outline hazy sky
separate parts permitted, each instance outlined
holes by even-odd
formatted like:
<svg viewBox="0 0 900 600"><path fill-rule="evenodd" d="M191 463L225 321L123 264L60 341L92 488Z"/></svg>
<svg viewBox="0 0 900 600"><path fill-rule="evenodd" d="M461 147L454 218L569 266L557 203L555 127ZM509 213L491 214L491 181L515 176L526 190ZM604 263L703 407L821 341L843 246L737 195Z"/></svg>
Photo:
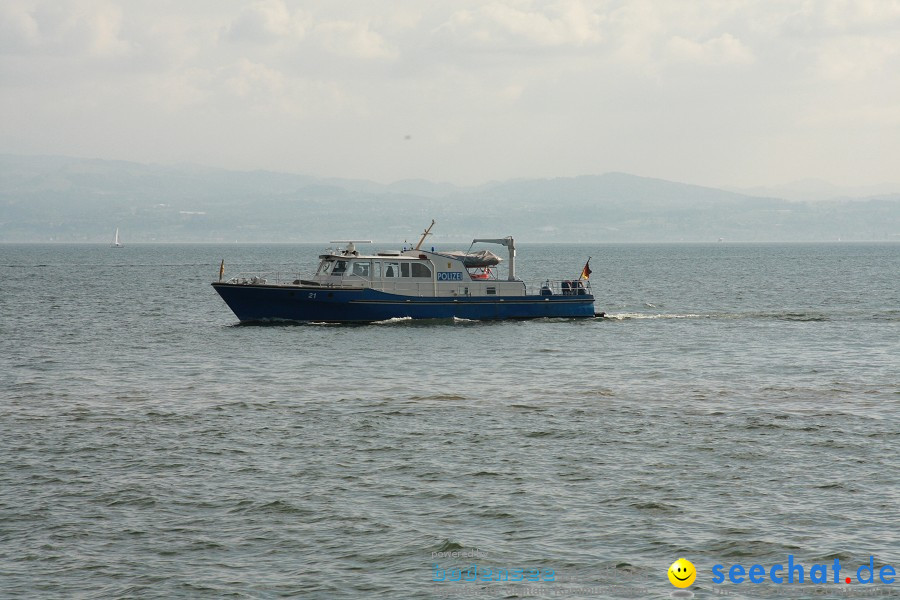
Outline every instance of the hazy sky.
<svg viewBox="0 0 900 600"><path fill-rule="evenodd" d="M700 184L750 186L815 177L846 185L900 181L900 0L601 1L329 0L320 2L201 0L184 1L2 0L0 14L0 153L57 154L163 163L188 162L231 168L280 170L323 176L361 177L383 182L416 177L466 184L517 177L552 177L620 171Z"/></svg>

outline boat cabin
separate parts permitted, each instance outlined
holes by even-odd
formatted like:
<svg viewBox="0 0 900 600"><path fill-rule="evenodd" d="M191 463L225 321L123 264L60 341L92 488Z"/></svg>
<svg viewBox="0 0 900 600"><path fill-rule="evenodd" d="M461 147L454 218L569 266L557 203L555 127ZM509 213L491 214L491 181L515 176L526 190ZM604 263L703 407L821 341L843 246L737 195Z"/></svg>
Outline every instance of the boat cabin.
<svg viewBox="0 0 900 600"><path fill-rule="evenodd" d="M499 279L497 266L502 259L491 253L479 253L475 255L464 253L443 253L416 249L370 254L360 254L353 243L348 243L347 247L319 256L320 262L313 280L318 285L373 289L389 293L423 296L513 296L525 294L525 284L511 273L508 279Z"/></svg>

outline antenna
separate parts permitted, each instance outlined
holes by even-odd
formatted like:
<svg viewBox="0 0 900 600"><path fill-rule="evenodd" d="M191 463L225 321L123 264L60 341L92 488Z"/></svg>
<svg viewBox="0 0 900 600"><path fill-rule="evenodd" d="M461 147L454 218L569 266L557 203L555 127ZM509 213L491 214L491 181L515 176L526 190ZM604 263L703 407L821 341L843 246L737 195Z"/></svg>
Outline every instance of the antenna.
<svg viewBox="0 0 900 600"><path fill-rule="evenodd" d="M342 252L345 255L358 254L355 247L355 243L374 243L370 240L333 240L328 243L336 244L343 243L347 244L347 245Z"/></svg>
<svg viewBox="0 0 900 600"><path fill-rule="evenodd" d="M423 233L418 243L415 247L415 250L419 250L426 237L429 235L432 228L435 224L434 218L431 223L428 227Z"/></svg>

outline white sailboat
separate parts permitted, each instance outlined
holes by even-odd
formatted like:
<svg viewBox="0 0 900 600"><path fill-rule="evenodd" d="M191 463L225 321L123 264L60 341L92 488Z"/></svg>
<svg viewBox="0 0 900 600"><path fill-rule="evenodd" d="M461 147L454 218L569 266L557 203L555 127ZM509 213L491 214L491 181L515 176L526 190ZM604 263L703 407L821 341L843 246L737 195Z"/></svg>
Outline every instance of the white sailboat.
<svg viewBox="0 0 900 600"><path fill-rule="evenodd" d="M119 230L120 229L116 228L114 241L111 247L116 248L123 248L124 246L125 245L120 242L119 235Z"/></svg>

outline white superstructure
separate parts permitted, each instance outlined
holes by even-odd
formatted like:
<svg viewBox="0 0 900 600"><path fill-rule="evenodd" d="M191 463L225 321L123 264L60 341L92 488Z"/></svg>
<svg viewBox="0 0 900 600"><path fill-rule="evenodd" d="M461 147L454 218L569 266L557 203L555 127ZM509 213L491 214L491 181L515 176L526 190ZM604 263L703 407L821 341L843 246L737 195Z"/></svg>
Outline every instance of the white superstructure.
<svg viewBox="0 0 900 600"><path fill-rule="evenodd" d="M469 296L523 296L527 293L525 283L515 278L514 269L514 259L510 261L510 273L506 279L499 279L497 266L465 267L463 254L444 254L432 251L411 249L394 252L378 252L374 254L360 254L355 245L361 241L347 242L347 247L319 256L320 264L312 280L303 282L326 286L371 288L393 294L442 297ZM474 241L501 243L510 248L510 257L514 257L515 248L512 237L499 240L478 240Z"/></svg>

